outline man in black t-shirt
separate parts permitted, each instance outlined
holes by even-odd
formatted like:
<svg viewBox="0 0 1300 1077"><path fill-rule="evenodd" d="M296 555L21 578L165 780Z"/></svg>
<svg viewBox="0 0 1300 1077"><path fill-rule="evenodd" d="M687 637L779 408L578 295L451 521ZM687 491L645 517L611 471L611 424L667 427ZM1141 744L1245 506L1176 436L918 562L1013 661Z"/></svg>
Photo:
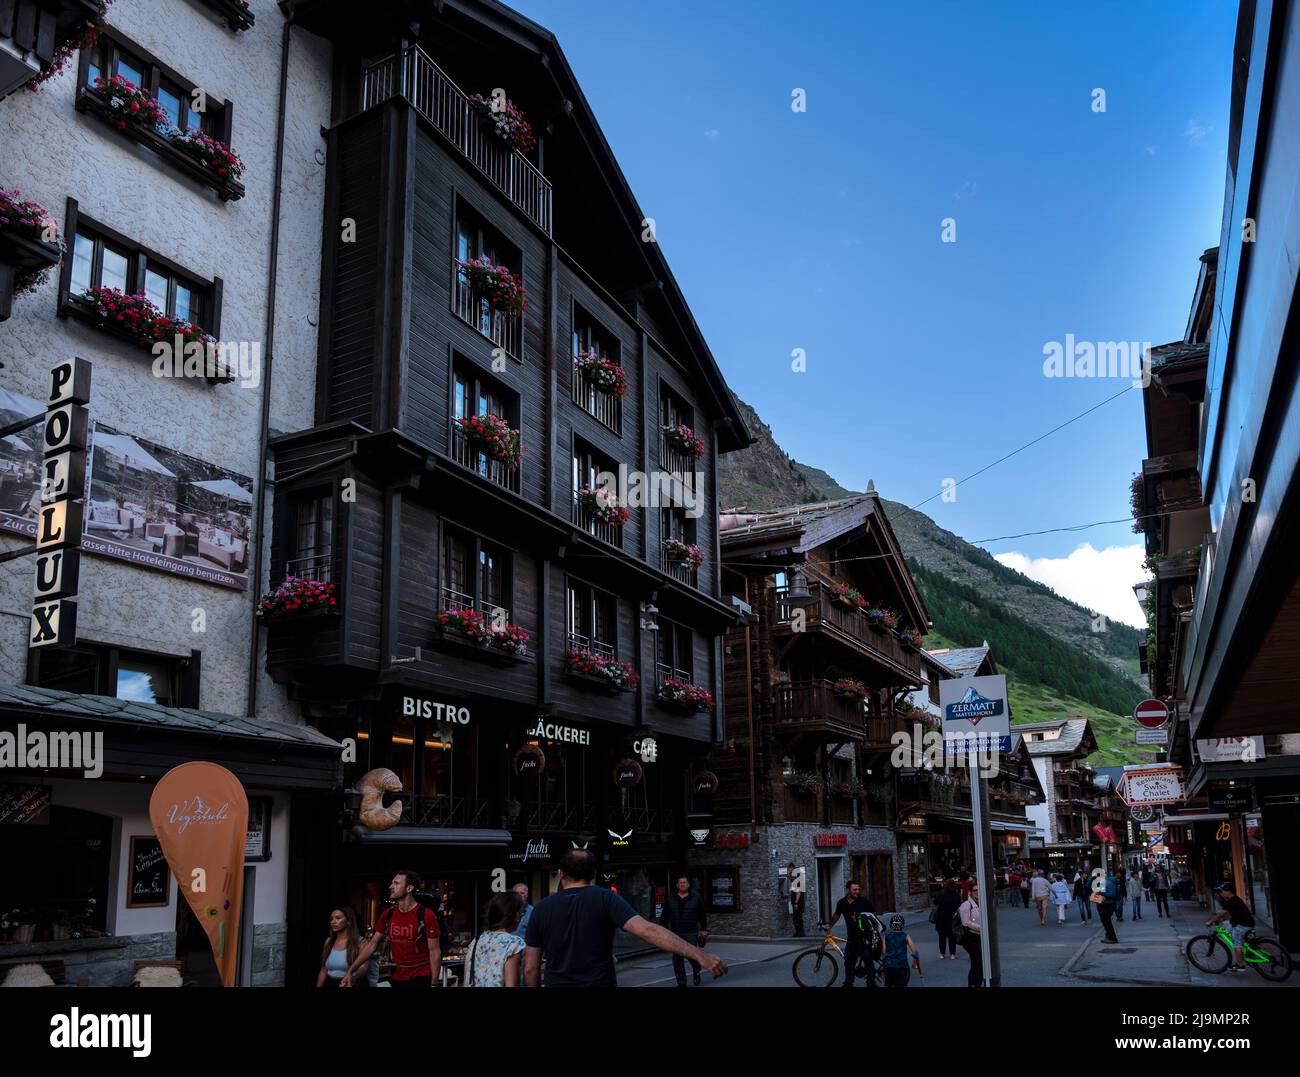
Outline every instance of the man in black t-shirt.
<svg viewBox="0 0 1300 1077"><path fill-rule="evenodd" d="M826 928L828 934L838 919L843 915L846 925L847 937L845 949L845 974L844 987L853 987L858 962L865 963L867 971L863 977L868 987L875 987L875 954L869 948L874 933L875 910L871 902L862 896L860 884L856 881L849 881L846 896L840 899Z"/></svg>
<svg viewBox="0 0 1300 1077"><path fill-rule="evenodd" d="M1241 898L1235 894L1232 884L1225 882L1216 887L1215 892L1222 907L1220 912L1210 920L1206 922L1206 926L1212 926L1219 923L1226 918L1230 921L1234 950L1234 963L1231 967L1231 971L1245 971L1245 966L1243 949L1247 936L1256 925L1254 916Z"/></svg>
<svg viewBox="0 0 1300 1077"><path fill-rule="evenodd" d="M617 987L612 943L619 928L660 949L689 958L717 978L727 973L726 965L715 955L702 950L670 931L639 916L630 904L613 891L592 885L597 863L594 854L587 850L569 849L559 859L561 889L536 905L526 931L525 978L527 987ZM544 982L540 974L543 957L546 963Z"/></svg>

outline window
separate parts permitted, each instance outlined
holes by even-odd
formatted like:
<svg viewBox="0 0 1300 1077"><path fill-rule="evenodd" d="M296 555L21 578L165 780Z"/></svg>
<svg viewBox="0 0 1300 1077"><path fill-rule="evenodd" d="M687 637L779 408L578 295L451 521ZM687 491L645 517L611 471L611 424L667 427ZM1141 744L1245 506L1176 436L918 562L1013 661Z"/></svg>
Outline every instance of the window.
<svg viewBox="0 0 1300 1077"><path fill-rule="evenodd" d="M101 29L97 43L85 52L79 83L82 89L94 92L97 77L107 79L120 75L157 100L171 127L187 131L200 131L228 143L232 110L230 103L213 101L192 83L125 38L110 29Z"/></svg>
<svg viewBox="0 0 1300 1077"><path fill-rule="evenodd" d="M283 575L332 583L333 524L334 520L334 498L330 492L313 492L296 495L291 503L291 539Z"/></svg>
<svg viewBox="0 0 1300 1077"><path fill-rule="evenodd" d="M575 446L571 460L572 464L573 522L589 533L615 546L621 546L622 525L603 518L580 502L580 491L585 487L597 488L605 487L613 493L618 494L618 467L607 457L575 438Z"/></svg>
<svg viewBox="0 0 1300 1077"><path fill-rule="evenodd" d="M568 645L573 648L598 654L612 658L617 657L617 611L616 600L610 594L571 578L567 583L566 627Z"/></svg>
<svg viewBox="0 0 1300 1077"><path fill-rule="evenodd" d="M128 295L144 294L159 310L172 317L188 320L215 335L219 335L221 280L204 281L163 257L139 245L108 227L92 220L79 212L75 200L68 199L67 235L73 236L71 259L65 259L62 300L66 309L69 299L76 301L91 287L116 288Z"/></svg>
<svg viewBox="0 0 1300 1077"><path fill-rule="evenodd" d="M519 468L510 466L508 462L489 457L461 433L456 420L477 416L493 415L501 418L514 430L518 425L518 398L468 364L458 364L453 370L451 411L452 425L451 436L453 457L458 463L475 471L493 483L515 491L519 489Z"/></svg>
<svg viewBox="0 0 1300 1077"><path fill-rule="evenodd" d="M499 608L509 620L510 585L511 579L509 551L494 543L449 525L444 529L442 601L443 608L471 608L489 617Z"/></svg>
<svg viewBox="0 0 1300 1077"><path fill-rule="evenodd" d="M695 458L673 446L662 433L662 426L685 426L695 430L693 410L675 393L665 385L661 385L660 400L660 464L666 470L678 476L688 489L694 489L696 481L695 474L698 462Z"/></svg>
<svg viewBox="0 0 1300 1077"><path fill-rule="evenodd" d="M693 634L691 630L661 617L657 634L659 651L658 672L662 678L668 677L693 683Z"/></svg>
<svg viewBox="0 0 1300 1077"><path fill-rule="evenodd" d="M661 569L674 580L693 586L697 584L698 568L688 560L672 556L668 547L669 541L690 545L695 544L695 520L688 517L685 508L665 506L660 508Z"/></svg>
<svg viewBox="0 0 1300 1077"><path fill-rule="evenodd" d="M453 267L452 308L459 317L502 348L516 360L522 358L522 318L508 315L495 307L489 295L472 285L466 272L459 263L487 258L495 265L503 266L517 276L521 276L521 255L466 206L458 207Z"/></svg>
<svg viewBox="0 0 1300 1077"><path fill-rule="evenodd" d="M29 682L37 686L78 693L104 695L121 699L167 706L199 707L199 651L192 651L188 658L128 650L111 646L80 643L72 648L50 648L32 653Z"/></svg>
<svg viewBox="0 0 1300 1077"><path fill-rule="evenodd" d="M621 433L621 398L601 388L593 378L580 372L576 365L577 357L584 352L593 357L619 363L619 351L617 342L582 311L575 306L572 339L572 355L575 362L572 378L572 398L575 403L616 433Z"/></svg>

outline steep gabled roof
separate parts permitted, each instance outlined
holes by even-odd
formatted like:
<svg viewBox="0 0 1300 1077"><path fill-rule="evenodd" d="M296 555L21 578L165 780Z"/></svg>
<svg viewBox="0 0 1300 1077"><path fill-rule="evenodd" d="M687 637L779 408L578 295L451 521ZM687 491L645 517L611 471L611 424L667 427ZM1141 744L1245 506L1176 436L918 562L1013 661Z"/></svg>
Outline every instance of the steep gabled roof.
<svg viewBox="0 0 1300 1077"><path fill-rule="evenodd" d="M987 660L992 667L989 644L985 641L981 646L961 649L939 649L928 651L929 656L952 672L956 677L975 676Z"/></svg>
<svg viewBox="0 0 1300 1077"><path fill-rule="evenodd" d="M1097 750L1098 746L1087 718L1031 723L1019 723L1014 726L1015 731L1025 735L1027 747L1031 756L1077 755L1086 756ZM1029 740L1028 733L1060 730L1060 736L1050 740Z"/></svg>

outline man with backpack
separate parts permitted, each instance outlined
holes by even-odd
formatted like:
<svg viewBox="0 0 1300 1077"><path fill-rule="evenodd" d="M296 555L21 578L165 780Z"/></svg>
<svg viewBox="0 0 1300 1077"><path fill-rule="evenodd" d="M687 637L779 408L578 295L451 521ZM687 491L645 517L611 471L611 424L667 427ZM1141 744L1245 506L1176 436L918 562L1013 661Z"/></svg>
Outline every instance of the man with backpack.
<svg viewBox="0 0 1300 1077"><path fill-rule="evenodd" d="M842 915L846 923L845 974L844 987L853 987L855 976L861 974L868 988L876 986L875 962L881 950L882 934L872 903L862 896L860 884L856 881L849 881L845 898L840 899L826 928L827 934ZM865 970L858 974L859 964Z"/></svg>
<svg viewBox="0 0 1300 1077"><path fill-rule="evenodd" d="M383 911L370 938L361 948L342 979L342 987L351 986L353 976L364 967L384 939L389 941L393 965L389 985L395 988L423 988L438 984L441 964L438 920L435 911L415 901L414 895L418 885L418 873L408 869L397 871L390 884L389 892L393 905Z"/></svg>

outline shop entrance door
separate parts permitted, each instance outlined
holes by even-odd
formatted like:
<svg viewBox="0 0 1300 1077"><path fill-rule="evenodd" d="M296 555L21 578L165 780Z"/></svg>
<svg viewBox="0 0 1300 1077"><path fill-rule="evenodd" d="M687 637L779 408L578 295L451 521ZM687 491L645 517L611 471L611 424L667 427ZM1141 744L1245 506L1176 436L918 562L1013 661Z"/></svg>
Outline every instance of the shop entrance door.
<svg viewBox="0 0 1300 1077"><path fill-rule="evenodd" d="M868 881L865 885L866 891L874 907L880 914L895 911L896 901L894 891L893 858L888 853L883 854L869 854L866 858L868 862Z"/></svg>
<svg viewBox="0 0 1300 1077"><path fill-rule="evenodd" d="M836 904L845 893L846 881L844 877L845 863L846 858L842 856L817 856L817 867L818 910L821 923L829 922Z"/></svg>

